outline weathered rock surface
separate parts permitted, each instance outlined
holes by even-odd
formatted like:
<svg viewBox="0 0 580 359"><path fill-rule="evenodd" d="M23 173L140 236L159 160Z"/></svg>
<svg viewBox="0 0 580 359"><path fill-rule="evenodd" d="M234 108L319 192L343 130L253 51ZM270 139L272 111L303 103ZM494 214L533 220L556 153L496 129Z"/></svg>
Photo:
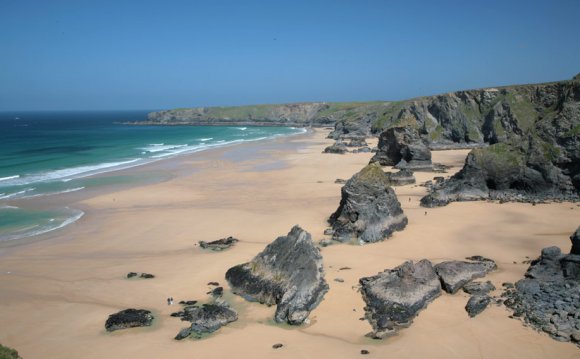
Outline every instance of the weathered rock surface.
<svg viewBox="0 0 580 359"><path fill-rule="evenodd" d="M324 149L323 153L343 154L348 153L349 151L345 144L337 141L333 145L329 146Z"/></svg>
<svg viewBox="0 0 580 359"><path fill-rule="evenodd" d="M389 173L389 175L390 181L393 186L401 186L416 183L416 181L415 176L414 176L412 171L405 169L403 169L395 173Z"/></svg>
<svg viewBox="0 0 580 359"><path fill-rule="evenodd" d="M213 251L221 251L229 248L235 245L239 240L233 237L229 236L229 237L209 242L201 241L199 243L201 248L205 249L209 249Z"/></svg>
<svg viewBox="0 0 580 359"><path fill-rule="evenodd" d="M287 236L278 237L250 262L230 268L226 274L226 278L235 293L251 300L255 300L268 305L277 305L276 313L274 318L276 322L285 322L295 325L303 323L311 312L320 302L329 288L324 278L322 258L309 233L298 226L294 226Z"/></svg>
<svg viewBox="0 0 580 359"><path fill-rule="evenodd" d="M435 265L435 270L441 281L444 290L449 293L455 293L466 284L474 279L484 277L489 272L493 270L497 267L494 261L481 257L469 257L470 261L447 261Z"/></svg>
<svg viewBox="0 0 580 359"><path fill-rule="evenodd" d="M441 293L441 284L430 261L425 259L415 263L408 261L393 269L387 270L374 276L360 279L361 293L366 304L365 311L365 316L374 329L370 335L376 338L383 338L396 332L399 328L409 326L416 315Z"/></svg>
<svg viewBox="0 0 580 359"><path fill-rule="evenodd" d="M489 281L485 281L487 282L471 282L464 285L462 289L466 293L473 295L482 295L487 294L496 289L494 285Z"/></svg>
<svg viewBox="0 0 580 359"><path fill-rule="evenodd" d="M371 162L377 162L383 166L395 166L400 169L419 170L432 170L431 153L415 129L408 127L395 127L388 129L380 134L379 138L378 151L371 160Z"/></svg>
<svg viewBox="0 0 580 359"><path fill-rule="evenodd" d="M334 231L333 239L342 242L357 240L363 243L371 243L383 240L391 236L393 232L403 230L407 224L407 219L393 190L390 186L391 183L389 177L378 164L374 163L368 165L350 179L341 190L341 202L336 212L331 215L329 221Z"/></svg>
<svg viewBox="0 0 580 359"><path fill-rule="evenodd" d="M514 311L513 317L520 318L527 324L559 341L572 341L578 343L577 333L580 327L580 256L573 254L563 255L558 247L543 248L540 258L532 262L524 278L516 283L514 288L507 288L502 295L506 299L503 303Z"/></svg>
<svg viewBox="0 0 580 359"><path fill-rule="evenodd" d="M150 326L154 318L150 311L141 309L127 309L111 315L110 315L105 324L106 330L110 332L112 331L136 327Z"/></svg>
<svg viewBox="0 0 580 359"><path fill-rule="evenodd" d="M198 337L202 335L214 332L223 326L238 319L238 315L236 311L224 304L204 304L200 307L186 307L180 317L185 321L189 321L192 323L190 327L182 329L175 338L177 340L181 340L188 337L193 334Z"/></svg>
<svg viewBox="0 0 580 359"><path fill-rule="evenodd" d="M486 295L481 295L480 294L471 296L467 303L465 308L467 312L470 317L474 317L481 313L487 308L491 301L490 297Z"/></svg>

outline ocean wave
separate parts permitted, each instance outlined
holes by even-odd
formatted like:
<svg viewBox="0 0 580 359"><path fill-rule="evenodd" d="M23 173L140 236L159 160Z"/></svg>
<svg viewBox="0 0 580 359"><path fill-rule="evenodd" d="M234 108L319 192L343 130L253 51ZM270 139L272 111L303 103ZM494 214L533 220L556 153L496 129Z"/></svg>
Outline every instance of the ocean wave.
<svg viewBox="0 0 580 359"><path fill-rule="evenodd" d="M57 222L56 219L52 218L48 221L51 223L50 225L36 225L21 229L18 233L14 234L4 235L0 235L0 241L7 241L20 239L39 235L43 234L62 228L71 224L77 221L82 218L85 213L83 211L74 209L73 210L67 207L64 209L71 211L71 216L68 217L61 222ZM56 224L52 224L56 222Z"/></svg>
<svg viewBox="0 0 580 359"><path fill-rule="evenodd" d="M237 127L236 129L243 131L247 130L247 127Z"/></svg>
<svg viewBox="0 0 580 359"><path fill-rule="evenodd" d="M211 138L204 138L200 139L201 142L205 142L213 139L213 137L209 137Z"/></svg>
<svg viewBox="0 0 580 359"><path fill-rule="evenodd" d="M35 188L27 188L27 189L20 191L0 196L0 199L7 199L17 197L28 192L35 190Z"/></svg>
<svg viewBox="0 0 580 359"><path fill-rule="evenodd" d="M15 176L1 177L0 176L0 181L5 181L18 178L21 176L19 175L13 175Z"/></svg>
<svg viewBox="0 0 580 359"><path fill-rule="evenodd" d="M85 189L85 187L79 187L75 188L67 189L65 190L56 192L52 192L44 193L21 197L21 199L26 199L39 197L50 196L75 192Z"/></svg>
<svg viewBox="0 0 580 359"><path fill-rule="evenodd" d="M154 153L166 151L171 150L177 148L187 147L188 145L183 144L177 145L154 144L153 144L150 144L149 146L141 148L140 149L146 152L150 153Z"/></svg>
<svg viewBox="0 0 580 359"><path fill-rule="evenodd" d="M4 206L0 206L0 209L19 209L19 207L12 206L8 205L2 205Z"/></svg>

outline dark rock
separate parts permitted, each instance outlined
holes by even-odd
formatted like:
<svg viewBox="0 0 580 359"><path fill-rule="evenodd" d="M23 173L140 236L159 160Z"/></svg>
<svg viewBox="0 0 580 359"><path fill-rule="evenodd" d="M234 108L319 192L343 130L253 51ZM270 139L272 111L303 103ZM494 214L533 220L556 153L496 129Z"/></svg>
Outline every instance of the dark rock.
<svg viewBox="0 0 580 359"><path fill-rule="evenodd" d="M385 174L378 164L374 163L368 165L352 177L341 190L341 202L336 212L330 216L329 222L334 230L333 239L344 243L353 240L358 240L363 243L370 243L380 241L391 236L393 232L402 230L407 224L407 219L393 190L390 186L389 176Z"/></svg>
<svg viewBox="0 0 580 359"><path fill-rule="evenodd" d="M268 305L277 305L275 316L275 322L285 322L296 325L303 323L307 318L309 314L320 302L328 289L328 285L325 281L321 254L311 238L310 234L298 226L294 226L287 236L278 237L250 262L230 268L225 275L234 293L239 294L248 299L255 300Z"/></svg>
<svg viewBox="0 0 580 359"><path fill-rule="evenodd" d="M486 295L472 295L468 301L465 308L467 312L470 317L474 317L479 314L484 310L485 310L491 301L490 297Z"/></svg>
<svg viewBox="0 0 580 359"><path fill-rule="evenodd" d="M332 235L334 234L334 230L332 228L328 228L324 230L324 235Z"/></svg>
<svg viewBox="0 0 580 359"><path fill-rule="evenodd" d="M198 302L195 300L189 300L187 301L180 301L179 304L184 305L186 305L191 306L196 304Z"/></svg>
<svg viewBox="0 0 580 359"><path fill-rule="evenodd" d="M347 267L342 267L338 269L340 270L338 271L346 270L350 270L353 268Z"/></svg>
<svg viewBox="0 0 580 359"><path fill-rule="evenodd" d="M213 251L221 251L227 249L231 247L236 244L239 240L230 236L229 237L209 242L201 241L199 243L200 247L204 249L209 249Z"/></svg>
<svg viewBox="0 0 580 359"><path fill-rule="evenodd" d="M441 289L441 284L430 261L425 259L415 263L409 261L391 270L387 270L374 276L360 279L362 297L366 303L365 316L373 328L372 337L381 338L395 333L398 328L410 325L414 317L434 299L440 295Z"/></svg>
<svg viewBox="0 0 580 359"><path fill-rule="evenodd" d="M152 274L146 273L142 273L140 276L140 278L149 279L155 278L156 277Z"/></svg>
<svg viewBox="0 0 580 359"><path fill-rule="evenodd" d="M421 170L432 170L431 153L428 147L426 146L416 130L409 127L394 127L388 129L380 134L379 138L378 151L371 160L371 162L377 162L384 166L395 166L400 169Z"/></svg>
<svg viewBox="0 0 580 359"><path fill-rule="evenodd" d="M455 293L467 283L474 279L484 277L489 272L493 270L497 267L494 261L480 257L474 257L481 259L468 262L462 261L447 261L435 265L435 270L441 281L444 290L449 293Z"/></svg>
<svg viewBox="0 0 580 359"><path fill-rule="evenodd" d="M179 340L183 339L193 334L198 337L205 334L214 332L223 326L238 319L238 315L236 311L225 305L215 304L205 304L200 307L188 307L184 316L183 319L192 322L191 327L182 329L174 339Z"/></svg>
<svg viewBox="0 0 580 359"><path fill-rule="evenodd" d="M351 140L345 145L348 147L365 147L369 145L366 142L364 137L359 137L357 138L351 138Z"/></svg>
<svg viewBox="0 0 580 359"><path fill-rule="evenodd" d="M146 310L138 309L127 309L111 315L110 315L105 324L106 330L110 332L117 330L130 328L137 327L150 326L154 318L150 311Z"/></svg>
<svg viewBox="0 0 580 359"><path fill-rule="evenodd" d="M368 350L363 350L365 349L361 350L361 352L359 352L363 355L366 355L370 353Z"/></svg>
<svg viewBox="0 0 580 359"><path fill-rule="evenodd" d="M130 272L127 274L127 278L132 278L138 275L138 273L134 272Z"/></svg>
<svg viewBox="0 0 580 359"><path fill-rule="evenodd" d="M223 292L224 288L222 287L217 287L215 288L206 294L209 294L215 298L219 298L219 297L223 296Z"/></svg>
<svg viewBox="0 0 580 359"><path fill-rule="evenodd" d="M333 145L329 146L324 149L323 153L343 154L349 152L345 144L344 143L336 142Z"/></svg>
<svg viewBox="0 0 580 359"><path fill-rule="evenodd" d="M390 181L393 186L401 186L416 183L416 180L413 174L413 172L405 169L403 169L395 173L389 173L389 177Z"/></svg>
<svg viewBox="0 0 580 359"><path fill-rule="evenodd" d="M344 283L344 279L340 278L335 278L334 280L335 282Z"/></svg>
<svg viewBox="0 0 580 359"><path fill-rule="evenodd" d="M333 182L337 184L342 184L346 183L346 180L342 179L337 179Z"/></svg>
<svg viewBox="0 0 580 359"><path fill-rule="evenodd" d="M489 281L485 281L487 282L473 282L465 284L462 289L465 292L472 295L480 295L487 294L492 291L496 289L494 285Z"/></svg>
<svg viewBox="0 0 580 359"><path fill-rule="evenodd" d="M576 230L570 237L570 239L572 243L572 247L570 253L576 255L580 255L580 225Z"/></svg>
<svg viewBox="0 0 580 359"><path fill-rule="evenodd" d="M275 344L271 347L274 349L278 349L283 347L283 344L279 343Z"/></svg>
<svg viewBox="0 0 580 359"><path fill-rule="evenodd" d="M371 151L372 150L368 147L363 147L356 149L351 152L355 153L370 153Z"/></svg>
<svg viewBox="0 0 580 359"><path fill-rule="evenodd" d="M219 286L219 283L217 282L215 282L211 281L213 282L208 282L207 285L210 286Z"/></svg>

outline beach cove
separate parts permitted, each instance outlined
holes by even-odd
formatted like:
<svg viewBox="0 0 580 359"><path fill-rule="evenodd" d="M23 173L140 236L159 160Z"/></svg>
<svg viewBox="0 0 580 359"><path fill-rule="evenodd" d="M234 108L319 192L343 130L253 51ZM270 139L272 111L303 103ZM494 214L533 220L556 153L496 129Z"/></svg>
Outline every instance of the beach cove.
<svg viewBox="0 0 580 359"><path fill-rule="evenodd" d="M297 358L325 357L352 358L365 348L373 356L404 358L418 357L449 358L481 357L578 358L578 348L571 343L560 343L509 318L510 313L503 307L492 306L473 320L464 311L467 294L443 295L418 315L411 327L400 331L397 336L380 341L364 337L371 329L364 317L364 303L356 288L359 279L399 265L406 260L428 259L434 262L480 255L494 259L500 268L487 276L496 286L521 279L528 266L522 262L536 257L542 248L554 245L567 252L570 246L569 235L577 228L578 205L569 203L532 204L485 202L452 203L444 208L426 209L419 206L419 199L427 193L425 188L414 184L395 188L410 225L384 242L361 246L338 244L321 249L330 290L310 316L310 323L296 328L273 323L274 308L252 303L231 294L223 276L228 268L251 259L276 237L286 234L295 223L311 233L315 241L325 238L326 221L339 205L341 185L335 183L336 178L347 179L368 163L371 153L338 155L321 153L333 141L325 138L328 131L316 129L306 134L209 150L126 170L132 173L145 173L152 168L172 174L168 180L79 199L78 206L87 214L72 225L30 240L0 244L0 317L3 321L0 342L17 349L23 357L96 358L108 357L181 358L196 356L223 358L234 356ZM165 299L209 301L207 282L224 284L226 300L239 312L239 320L202 339L178 342L172 339L186 324L169 315L178 308L166 304ZM108 315L126 308L150 309L156 318L152 327L107 333L103 326ZM433 151L433 161L452 166L445 177L460 169L469 150ZM234 248L218 253L202 251L196 243L231 236L241 239ZM127 280L127 272L154 273L153 280ZM434 173L416 172L417 184L433 179ZM272 349L274 343L282 343L284 348Z"/></svg>

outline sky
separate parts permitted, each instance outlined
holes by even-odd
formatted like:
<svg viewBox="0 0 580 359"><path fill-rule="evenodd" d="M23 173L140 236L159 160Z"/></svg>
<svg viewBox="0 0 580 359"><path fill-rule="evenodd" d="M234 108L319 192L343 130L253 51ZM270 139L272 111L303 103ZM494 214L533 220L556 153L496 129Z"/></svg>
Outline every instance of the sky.
<svg viewBox="0 0 580 359"><path fill-rule="evenodd" d="M97 0L0 0L0 111L19 110L119 110L323 101L397 100L464 89L568 79L580 72L580 46L578 20L580 0L481 1L461 0L394 1L290 0L248 1Z"/></svg>

